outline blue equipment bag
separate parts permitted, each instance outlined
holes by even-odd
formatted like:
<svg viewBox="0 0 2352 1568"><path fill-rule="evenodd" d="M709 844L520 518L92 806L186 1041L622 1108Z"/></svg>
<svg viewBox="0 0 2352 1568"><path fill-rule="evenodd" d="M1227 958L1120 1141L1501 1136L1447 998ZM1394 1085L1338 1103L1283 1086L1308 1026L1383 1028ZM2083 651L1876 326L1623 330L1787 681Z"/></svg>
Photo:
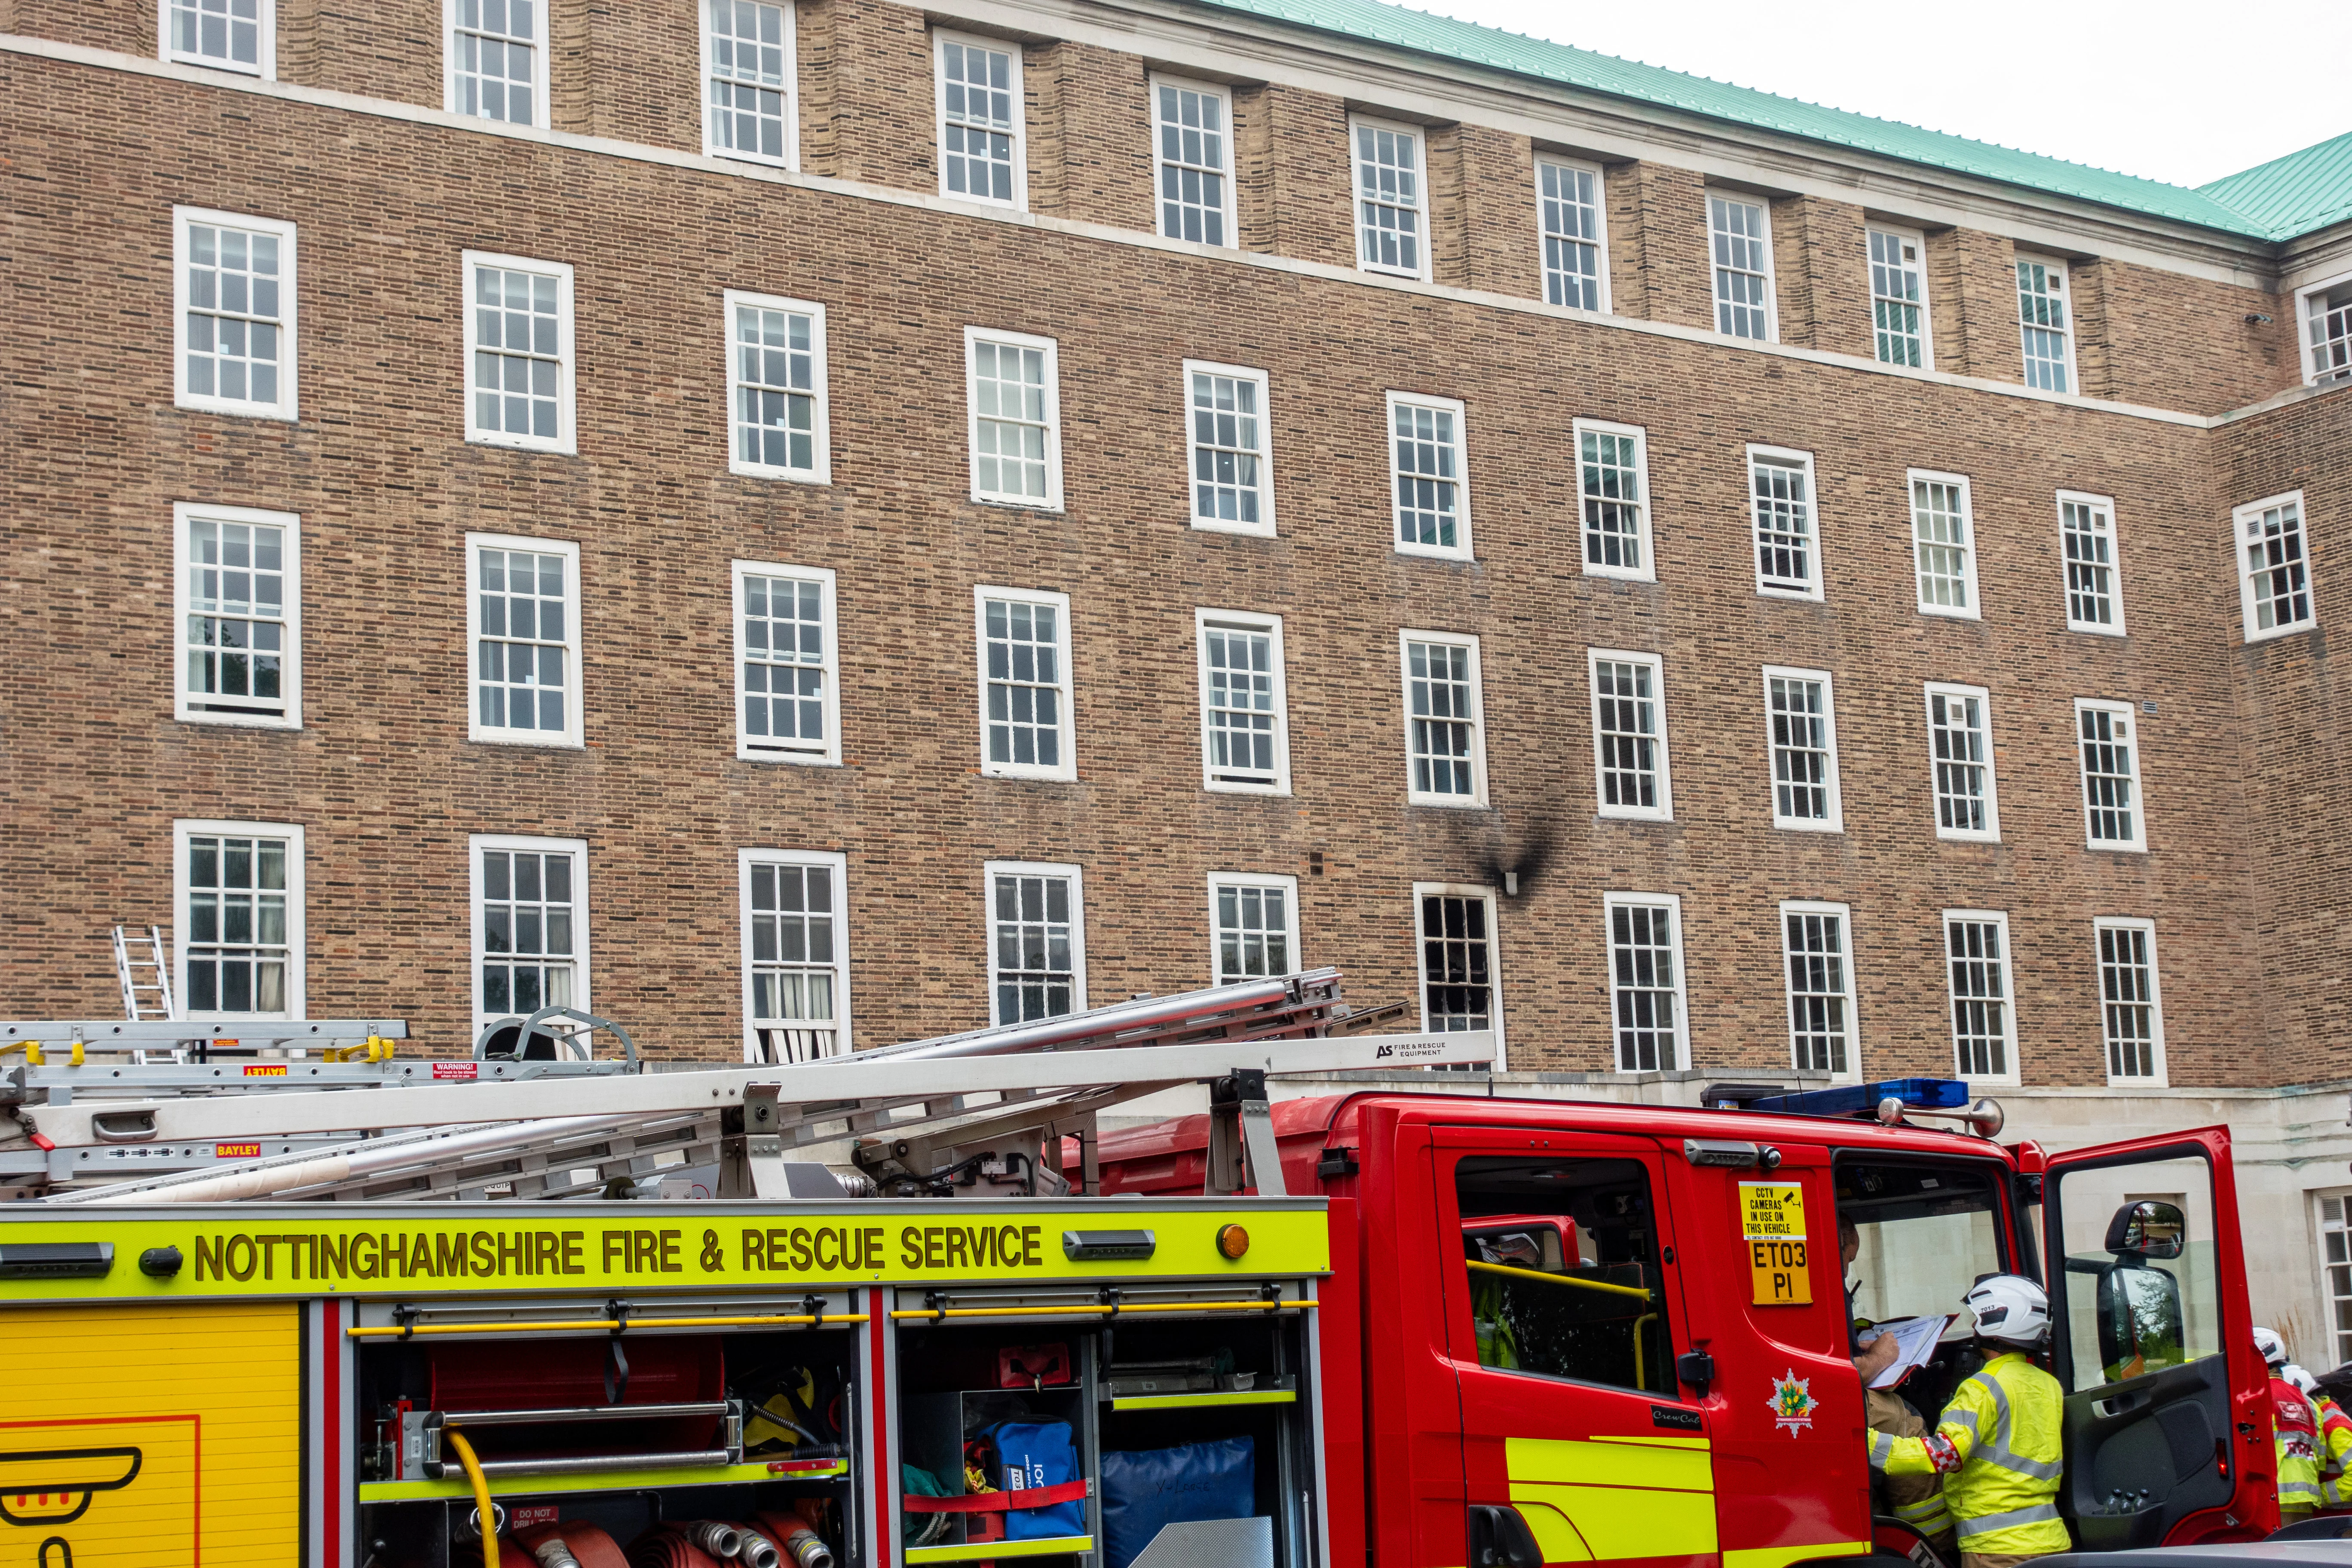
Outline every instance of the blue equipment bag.
<svg viewBox="0 0 2352 1568"><path fill-rule="evenodd" d="M1070 1426L1066 1422L1006 1422L993 1423L979 1435L995 1447L999 1462L998 1485L1005 1491L1041 1489L1078 1479L1078 1466ZM1009 1510L1006 1516L1006 1540L1022 1541L1083 1535L1086 1531L1084 1500L1074 1500L1038 1508Z"/></svg>
<svg viewBox="0 0 2352 1568"><path fill-rule="evenodd" d="M1128 1568L1168 1523L1254 1517L1255 1513L1254 1438L1243 1436L1154 1450L1104 1452L1101 1457L1102 1520L1108 1568Z"/></svg>

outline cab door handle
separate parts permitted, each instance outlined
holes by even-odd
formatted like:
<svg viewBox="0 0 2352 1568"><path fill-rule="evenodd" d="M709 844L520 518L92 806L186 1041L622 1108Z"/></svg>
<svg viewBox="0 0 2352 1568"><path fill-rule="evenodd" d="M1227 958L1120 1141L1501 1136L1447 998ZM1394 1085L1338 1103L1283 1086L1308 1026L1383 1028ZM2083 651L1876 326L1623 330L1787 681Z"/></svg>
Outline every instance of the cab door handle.
<svg viewBox="0 0 2352 1568"><path fill-rule="evenodd" d="M1704 1399L1716 1375L1716 1365L1711 1353L1702 1351L1693 1350L1682 1353L1675 1359L1675 1369L1678 1381L1694 1388L1696 1397Z"/></svg>
<svg viewBox="0 0 2352 1568"><path fill-rule="evenodd" d="M1468 1508L1469 1568L1543 1568L1545 1558L1528 1524L1513 1507L1507 1505L1472 1505Z"/></svg>

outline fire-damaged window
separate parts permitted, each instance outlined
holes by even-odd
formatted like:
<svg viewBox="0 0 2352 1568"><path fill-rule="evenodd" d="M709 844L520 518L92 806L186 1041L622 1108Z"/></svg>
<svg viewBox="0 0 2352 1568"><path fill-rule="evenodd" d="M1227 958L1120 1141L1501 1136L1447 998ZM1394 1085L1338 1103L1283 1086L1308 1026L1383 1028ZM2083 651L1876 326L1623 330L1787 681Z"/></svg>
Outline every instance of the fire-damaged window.
<svg viewBox="0 0 2352 1568"><path fill-rule="evenodd" d="M1657 1261L1664 1248L1649 1173L1641 1162L1625 1159L1536 1159L1513 1156L1472 1156L1459 1162L1455 1181L1477 1360L1482 1367L1675 1395L1674 1350Z"/></svg>

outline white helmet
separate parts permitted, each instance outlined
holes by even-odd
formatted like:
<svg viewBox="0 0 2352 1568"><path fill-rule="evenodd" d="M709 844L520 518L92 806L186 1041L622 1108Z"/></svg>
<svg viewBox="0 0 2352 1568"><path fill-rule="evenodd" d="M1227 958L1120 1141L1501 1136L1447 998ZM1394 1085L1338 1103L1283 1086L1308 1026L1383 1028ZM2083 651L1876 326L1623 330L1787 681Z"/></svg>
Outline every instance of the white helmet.
<svg viewBox="0 0 2352 1568"><path fill-rule="evenodd" d="M2280 1368L2281 1374L2289 1382L2307 1396L2315 1397L2319 1393L2319 1386L2315 1376L2299 1365L2290 1363Z"/></svg>
<svg viewBox="0 0 2352 1568"><path fill-rule="evenodd" d="M2039 1285L2018 1275L1990 1275L1974 1286L1964 1298L1964 1304L1975 1316L1975 1331L1979 1337L2022 1345L2038 1343L2049 1327L2048 1298Z"/></svg>
<svg viewBox="0 0 2352 1568"><path fill-rule="evenodd" d="M2267 1364L2274 1367L2281 1366L2288 1361L2288 1350L2282 1337L2272 1329L2258 1326L2252 1331L2255 1347Z"/></svg>

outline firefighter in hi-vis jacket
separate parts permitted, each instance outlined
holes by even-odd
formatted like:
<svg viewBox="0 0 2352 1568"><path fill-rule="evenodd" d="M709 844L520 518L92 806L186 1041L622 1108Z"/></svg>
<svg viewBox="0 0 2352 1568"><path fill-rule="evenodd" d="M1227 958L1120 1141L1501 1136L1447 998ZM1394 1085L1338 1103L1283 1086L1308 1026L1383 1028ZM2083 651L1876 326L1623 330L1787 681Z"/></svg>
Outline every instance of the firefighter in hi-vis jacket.
<svg viewBox="0 0 2352 1568"><path fill-rule="evenodd" d="M1892 1363L1896 1353L1896 1340L1889 1333L1864 1340L1852 1308L1856 1287L1847 1286L1850 1352L1864 1386L1866 1423L1871 1431L1896 1437L1924 1437L1929 1429L1917 1413L1896 1392L1871 1387L1872 1382ZM1944 1500L1942 1477L1932 1472L1922 1475L1889 1475L1883 1478L1886 1503L1895 1518L1916 1529L1947 1560L1953 1555L1952 1523ZM1842 1268L1850 1268L1859 1256L1859 1233L1853 1220L1839 1218Z"/></svg>
<svg viewBox="0 0 2352 1568"><path fill-rule="evenodd" d="M1996 1274L1969 1289L1963 1303L1974 1315L1976 1338L1990 1358L1981 1371L1959 1385L1928 1436L1898 1438L1880 1432L1872 1436L1871 1462L1891 1477L1933 1473L1945 1477L1944 1500L1954 1521L1964 1568L2005 1568L2071 1548L2071 1540L2054 1502L2063 1473L2062 1392L2056 1381L2031 1359L2049 1330L2048 1300L2040 1286L2019 1276Z"/></svg>
<svg viewBox="0 0 2352 1568"><path fill-rule="evenodd" d="M2321 1472L2321 1508L2330 1511L2341 1511L2352 1498L2347 1498L2347 1455L2352 1455L2352 1419L2309 1371L2291 1363L2284 1368L2287 1379L2302 1392L2312 1405L2319 1430L2318 1458Z"/></svg>
<svg viewBox="0 0 2352 1568"><path fill-rule="evenodd" d="M2288 1350L2282 1337L2267 1327L2255 1327L2253 1340L2267 1366L2274 1424L2278 1499L2283 1524L2294 1523L2315 1512L2324 1501L2320 1479L2320 1437L2318 1415L2310 1401L2287 1375Z"/></svg>

